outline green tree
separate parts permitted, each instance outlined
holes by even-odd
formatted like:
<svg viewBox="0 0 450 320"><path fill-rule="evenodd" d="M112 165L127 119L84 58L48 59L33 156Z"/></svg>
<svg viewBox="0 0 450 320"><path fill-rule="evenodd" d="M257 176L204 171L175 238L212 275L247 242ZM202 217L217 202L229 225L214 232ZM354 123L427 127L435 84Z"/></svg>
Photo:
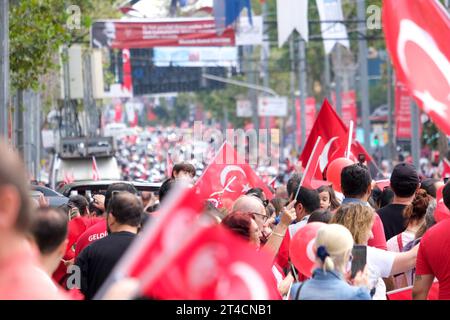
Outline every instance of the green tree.
<svg viewBox="0 0 450 320"><path fill-rule="evenodd" d="M89 29L93 19L106 15L110 16L118 10L112 5L118 1L108 0L76 0L70 1L70 5L77 5L80 9L80 28L71 29L67 26L73 12L68 11L69 5L60 0L28 0L26 1L13 1L10 10L10 57L11 85L13 89L20 90L32 89L36 90L43 86L40 78L58 67L58 59L54 59L60 47L65 44L69 45L75 42L86 42L89 34Z"/></svg>

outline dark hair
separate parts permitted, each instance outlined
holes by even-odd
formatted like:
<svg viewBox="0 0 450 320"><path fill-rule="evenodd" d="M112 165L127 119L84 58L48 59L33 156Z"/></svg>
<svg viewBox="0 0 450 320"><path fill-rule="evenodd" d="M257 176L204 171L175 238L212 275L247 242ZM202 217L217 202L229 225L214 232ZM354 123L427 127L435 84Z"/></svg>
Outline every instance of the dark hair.
<svg viewBox="0 0 450 320"><path fill-rule="evenodd" d="M345 197L350 198L359 198L363 197L366 193L372 181L371 176L369 170L365 166L358 164L353 164L342 169L341 175L341 188L343 193Z"/></svg>
<svg viewBox="0 0 450 320"><path fill-rule="evenodd" d="M390 187L385 187L381 193L377 201L379 208L382 208L392 203L394 197L394 193Z"/></svg>
<svg viewBox="0 0 450 320"><path fill-rule="evenodd" d="M301 175L297 173L294 173L289 179L287 183L287 191L289 199L293 198L293 196L295 196L296 191L301 180Z"/></svg>
<svg viewBox="0 0 450 320"><path fill-rule="evenodd" d="M265 196L263 190L264 189L258 188L252 188L245 193L247 195L253 195L257 197L261 200L263 201L265 200Z"/></svg>
<svg viewBox="0 0 450 320"><path fill-rule="evenodd" d="M107 212L112 214L115 218L118 223L123 225L127 225L137 227L140 225L143 218L143 209L142 200L134 194L125 191L119 192L115 193L110 202L109 208Z"/></svg>
<svg viewBox="0 0 450 320"><path fill-rule="evenodd" d="M317 190L317 191L319 194L323 192L328 192L330 200L330 206L331 210L333 210L337 209L340 205L340 204L337 199L334 191L330 186L324 185L325 186L320 186Z"/></svg>
<svg viewBox="0 0 450 320"><path fill-rule="evenodd" d="M167 179L167 180L163 182L159 190L158 196L159 194L159 201L161 204L163 200L167 195L175 184L175 180L171 179Z"/></svg>
<svg viewBox="0 0 450 320"><path fill-rule="evenodd" d="M22 233L27 234L31 225L31 221L32 217L30 209L31 209L31 204L30 200L26 175L27 171L21 159L17 153L11 150L11 147L6 144L2 138L0 138L0 153L2 156L0 162L0 186L10 185L16 189L19 195L19 203L17 219L15 223L15 229Z"/></svg>
<svg viewBox="0 0 450 320"><path fill-rule="evenodd" d="M316 222L321 222L326 223L328 224L332 217L332 215L330 211L326 209L317 209L319 210L315 210L310 216L307 223Z"/></svg>
<svg viewBox="0 0 450 320"><path fill-rule="evenodd" d="M298 195L296 201L297 201L296 205L299 203L301 203L307 213L309 214L320 208L320 200L319 193L315 190L308 189L304 187L301 187Z"/></svg>
<svg viewBox="0 0 450 320"><path fill-rule="evenodd" d="M250 240L250 232L251 220L255 218L252 214L239 212L234 212L229 214L222 219L221 224L233 232L241 236L247 240Z"/></svg>
<svg viewBox="0 0 450 320"><path fill-rule="evenodd" d="M184 163L180 163L176 164L173 166L171 178L174 179L175 177L175 175L173 174L177 173L177 175L180 171L184 171L188 173L191 177L195 177L196 172L195 168L192 164L183 162Z"/></svg>
<svg viewBox="0 0 450 320"><path fill-rule="evenodd" d="M450 182L447 182L445 186L444 185L443 194L443 200L446 207L450 210Z"/></svg>
<svg viewBox="0 0 450 320"><path fill-rule="evenodd" d="M391 188L394 192L396 196L404 198L410 197L414 195L420 183L412 180L398 179L393 179L391 175L390 184ZM398 166L402 164L397 165Z"/></svg>
<svg viewBox="0 0 450 320"><path fill-rule="evenodd" d="M430 178L423 180L421 183L420 188L425 190L428 194L434 198L436 198L436 194L437 190L436 191L435 183L439 182L439 180L437 179Z"/></svg>
<svg viewBox="0 0 450 320"><path fill-rule="evenodd" d="M38 208L35 212L32 223L31 232L37 244L41 254L47 254L51 253L63 243L67 237L68 231L68 215L61 210L54 208Z"/></svg>
<svg viewBox="0 0 450 320"><path fill-rule="evenodd" d="M417 192L411 204L406 207L403 212L403 215L406 221L406 226L413 221L419 221L423 219L426 213L429 204L431 199L431 195L430 197L425 190L421 189Z"/></svg>
<svg viewBox="0 0 450 320"><path fill-rule="evenodd" d="M89 203L88 201L84 196L80 195L71 195L68 202L69 206L78 208L80 213L82 216L86 215L87 211L85 209L89 207Z"/></svg>
<svg viewBox="0 0 450 320"><path fill-rule="evenodd" d="M137 195L138 193L137 189L132 185L133 184L120 182L118 183L114 183L110 185L109 186L105 194L105 211L106 209L108 212L108 207L114 191L126 191L132 194Z"/></svg>

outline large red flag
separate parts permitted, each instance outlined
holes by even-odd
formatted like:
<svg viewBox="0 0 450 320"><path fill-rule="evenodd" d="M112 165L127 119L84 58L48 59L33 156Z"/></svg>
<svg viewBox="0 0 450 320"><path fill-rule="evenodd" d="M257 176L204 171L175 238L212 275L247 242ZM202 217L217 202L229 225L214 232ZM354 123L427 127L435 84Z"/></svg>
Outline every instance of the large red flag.
<svg viewBox="0 0 450 320"><path fill-rule="evenodd" d="M101 298L113 281L125 277L132 277L142 280L144 274L152 273L166 263L189 238L194 237L199 230L198 218L204 206L204 202L200 199L193 188L189 189L183 186L176 185L168 196L157 215L151 223L145 226L137 239L133 243L119 262L97 296Z"/></svg>
<svg viewBox="0 0 450 320"><path fill-rule="evenodd" d="M237 154L235 150L230 144L226 142L222 146L210 165L206 169L203 174L196 183L195 188L202 199L208 199L218 207L225 207L229 209L235 200L252 188L258 187L262 189L267 199L272 199L273 195L265 183L258 177L249 164Z"/></svg>
<svg viewBox="0 0 450 320"><path fill-rule="evenodd" d="M313 149L302 177L302 180L300 185L307 188L314 189L318 187L313 182L315 173L317 168L319 164L320 157L324 149L325 145L323 139L319 136L317 139Z"/></svg>
<svg viewBox="0 0 450 320"><path fill-rule="evenodd" d="M276 282L271 270L273 262L271 257L263 250L257 251L255 247L242 240L221 226L217 225L202 229L169 263L170 267L157 269L153 275L148 276L149 281L142 282L142 293L146 296L162 299L229 300L268 300L279 299Z"/></svg>
<svg viewBox="0 0 450 320"><path fill-rule="evenodd" d="M92 159L92 171L93 169L92 178L95 182L96 181L100 180L100 176L99 171L97 165L95 156L93 156Z"/></svg>
<svg viewBox="0 0 450 320"><path fill-rule="evenodd" d="M300 158L303 165L306 165L311 154L314 146L318 137L321 137L325 145L323 149L317 169L314 175L316 179L323 180L323 173L329 162L330 157L334 155L338 149L343 148L344 153L348 140L348 129L330 104L327 99L325 99L306 143Z"/></svg>
<svg viewBox="0 0 450 320"><path fill-rule="evenodd" d="M387 47L393 61L399 80L406 84L410 92L417 102L419 106L443 132L450 136L450 43L448 35L450 34L450 19L446 10L438 0L384 0L383 5L383 24Z"/></svg>

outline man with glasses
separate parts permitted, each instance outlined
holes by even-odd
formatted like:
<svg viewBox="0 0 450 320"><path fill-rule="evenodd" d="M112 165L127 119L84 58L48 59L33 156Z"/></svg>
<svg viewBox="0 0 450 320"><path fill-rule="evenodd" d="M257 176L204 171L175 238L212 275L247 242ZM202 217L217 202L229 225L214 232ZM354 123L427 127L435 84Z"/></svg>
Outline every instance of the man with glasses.
<svg viewBox="0 0 450 320"><path fill-rule="evenodd" d="M272 231L266 223L269 217L267 216L265 208L263 203L261 199L255 196L251 195L244 195L237 199L233 205L232 212L236 212L251 213L255 216L255 220L258 226L262 233L261 243L265 243L268 237Z"/></svg>

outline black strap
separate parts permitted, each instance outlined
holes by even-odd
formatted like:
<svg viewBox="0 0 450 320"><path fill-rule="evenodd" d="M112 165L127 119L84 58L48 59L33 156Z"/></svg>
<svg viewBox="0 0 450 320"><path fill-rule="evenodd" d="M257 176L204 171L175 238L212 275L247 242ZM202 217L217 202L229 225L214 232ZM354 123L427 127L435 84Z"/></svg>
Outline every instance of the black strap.
<svg viewBox="0 0 450 320"><path fill-rule="evenodd" d="M304 283L305 282L301 282L299 287L298 288L297 292L295 296L295 300L299 300L299 297L301 289Z"/></svg>

